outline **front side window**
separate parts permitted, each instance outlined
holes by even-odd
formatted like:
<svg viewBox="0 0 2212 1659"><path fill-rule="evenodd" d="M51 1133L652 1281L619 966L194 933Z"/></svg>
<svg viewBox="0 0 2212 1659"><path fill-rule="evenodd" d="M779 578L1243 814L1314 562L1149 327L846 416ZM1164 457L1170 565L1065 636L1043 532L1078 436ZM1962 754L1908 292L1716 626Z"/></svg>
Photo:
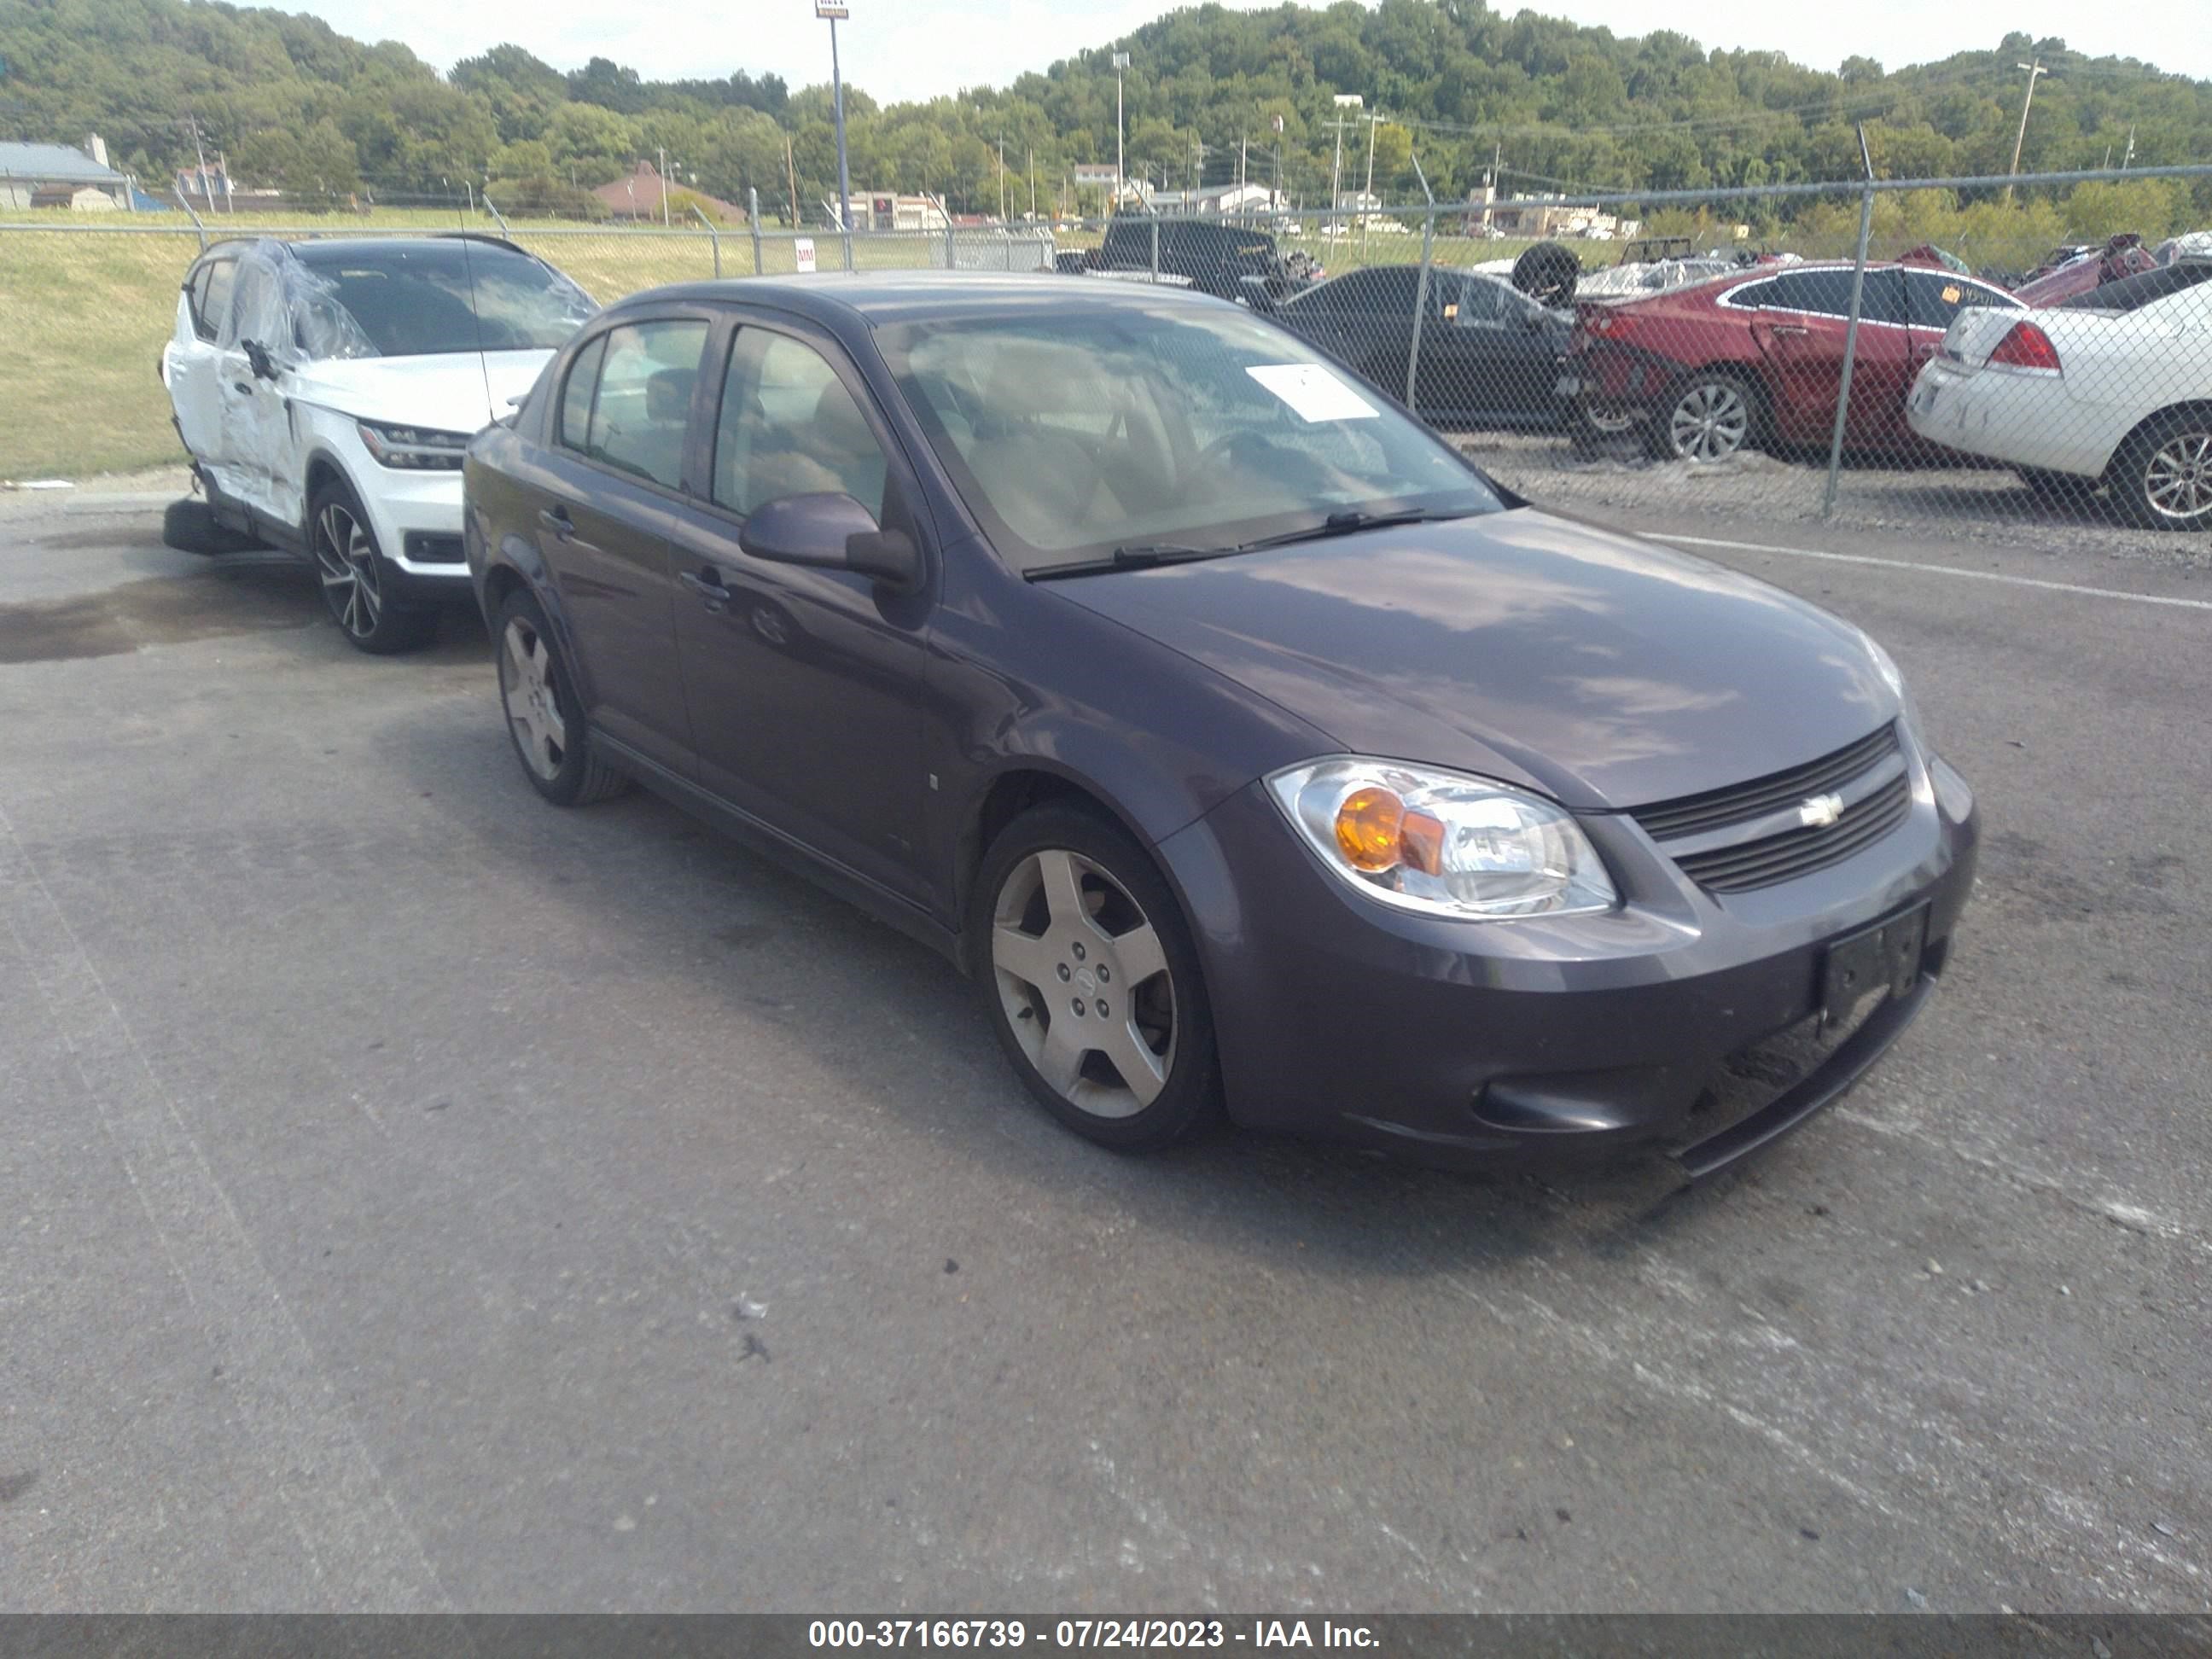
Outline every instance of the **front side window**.
<svg viewBox="0 0 2212 1659"><path fill-rule="evenodd" d="M588 444L592 407L605 345L605 335L592 339L573 358L564 386L556 439L562 446L581 453Z"/></svg>
<svg viewBox="0 0 2212 1659"><path fill-rule="evenodd" d="M566 385L561 416L562 441L592 460L672 489L679 488L690 411L708 326L702 319L672 319L615 326L578 358ZM586 416L580 403L580 387L595 353L599 367Z"/></svg>
<svg viewBox="0 0 2212 1659"><path fill-rule="evenodd" d="M1501 501L1451 447L1379 401L1297 337L1232 307L1197 307L1164 301L899 325L878 330L878 343L939 458L1006 558L1026 573L1083 562L1120 546L1170 543L1213 549L1313 526L1340 513L1413 510L1459 514L1498 510Z"/></svg>
<svg viewBox="0 0 2212 1659"><path fill-rule="evenodd" d="M749 325L738 331L726 372L716 432L712 495L716 502L744 516L771 501L790 495L829 493L851 495L881 520L887 472L885 458L853 396L823 356L802 340Z"/></svg>
<svg viewBox="0 0 2212 1659"><path fill-rule="evenodd" d="M235 258L222 258L207 261L193 276L190 287L191 313L196 333L202 340L215 341L228 307L236 271Z"/></svg>
<svg viewBox="0 0 2212 1659"><path fill-rule="evenodd" d="M1948 271L1909 271L1905 273L1910 319L1914 326L1946 330L1960 311L1978 307L2018 308L2018 300Z"/></svg>

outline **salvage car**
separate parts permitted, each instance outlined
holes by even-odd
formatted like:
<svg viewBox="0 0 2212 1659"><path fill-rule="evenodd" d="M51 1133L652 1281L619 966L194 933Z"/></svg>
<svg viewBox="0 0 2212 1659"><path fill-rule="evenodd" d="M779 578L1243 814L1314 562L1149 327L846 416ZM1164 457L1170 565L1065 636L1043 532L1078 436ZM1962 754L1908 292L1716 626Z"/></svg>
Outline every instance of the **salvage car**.
<svg viewBox="0 0 2212 1659"><path fill-rule="evenodd" d="M1717 1169L1801 1123L1857 1079L1924 1006L1947 963L1972 881L1979 826L1968 784L1936 757L1895 665L1863 631L1777 589L1677 551L1540 511L1494 484L1449 445L1266 318L1188 292L1063 278L910 273L668 287L614 304L566 347L515 416L477 435L467 456L467 559L493 634L501 710L528 787L559 806L605 798L634 780L789 862L966 969L1007 1060L1048 1112L1082 1136L1129 1152L1180 1141L1220 1117L1453 1163L1661 1142L1693 1173ZM1802 1075L1724 1111L1708 1086L1729 1063L1782 1031L1825 1035Z"/></svg>
<svg viewBox="0 0 2212 1659"><path fill-rule="evenodd" d="M1141 275L1265 308L1304 289L1323 275L1321 267L1304 252L1282 252L1268 232L1239 225L1119 214L1109 222L1099 246L1084 253L1084 269L1100 275Z"/></svg>
<svg viewBox="0 0 2212 1659"><path fill-rule="evenodd" d="M2212 259L2183 260L2099 286L2063 304L2023 317L1991 311L1963 313L1947 333L1940 353L1920 370L1907 407L1911 429L1932 443L2012 465L2030 487L2046 495L2081 501L2103 489L2118 511L2146 528L2212 530Z"/></svg>
<svg viewBox="0 0 2212 1659"><path fill-rule="evenodd" d="M1583 306L1562 380L1561 393L1577 398L1584 434L1600 438L1638 429L1655 458L1706 463L1726 460L1747 448L1814 447L1829 443L1841 391L1854 267L1847 263L1766 265L1644 299ZM1844 441L1855 451L1910 451L1920 446L1905 423L1905 400L1920 365L1936 352L1952 320L1966 309L2020 312L2023 302L1997 288L1938 267L1899 262L1867 266L1860 301L1861 319Z"/></svg>
<svg viewBox="0 0 2212 1659"><path fill-rule="evenodd" d="M1569 317L1540 304L1497 276L1432 267L1425 285L1419 265L1373 265L1328 279L1284 301L1273 313L1279 324L1322 349L1393 398L1407 396L1409 369L1413 375L1413 406L1424 420L1450 426L1557 429L1571 410L1557 393L1559 369L1572 325ZM1422 319L1417 362L1413 347L1416 313Z"/></svg>
<svg viewBox="0 0 2212 1659"><path fill-rule="evenodd" d="M460 543L462 453L470 435L505 410L597 306L574 282L512 243L487 236L221 242L196 259L184 282L160 370L203 499L172 507L164 531L173 545L200 553L264 542L297 551L314 566L328 612L350 643L373 654L404 651L431 635L440 605L470 594Z"/></svg>
<svg viewBox="0 0 2212 1659"><path fill-rule="evenodd" d="M2153 268L2159 262L2152 252L2142 246L2141 236L2131 233L2114 235L2106 243L2074 250L2054 250L2054 262L2039 270L2012 290L2021 301L2035 307L2057 305L2092 291L2100 286Z"/></svg>

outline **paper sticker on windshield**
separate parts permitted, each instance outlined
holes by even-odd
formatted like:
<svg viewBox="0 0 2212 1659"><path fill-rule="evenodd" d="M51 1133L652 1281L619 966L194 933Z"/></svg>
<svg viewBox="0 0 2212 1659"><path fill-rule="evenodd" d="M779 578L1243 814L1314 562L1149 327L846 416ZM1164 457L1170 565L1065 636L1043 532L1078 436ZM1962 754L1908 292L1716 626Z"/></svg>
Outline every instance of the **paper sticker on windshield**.
<svg viewBox="0 0 2212 1659"><path fill-rule="evenodd" d="M1944 303L1956 305L1962 298L1962 289L1954 283L1945 287L1942 296Z"/></svg>
<svg viewBox="0 0 2212 1659"><path fill-rule="evenodd" d="M1245 373L1288 405L1304 421L1311 423L1376 417L1380 411L1328 368L1320 364L1279 364L1247 367Z"/></svg>

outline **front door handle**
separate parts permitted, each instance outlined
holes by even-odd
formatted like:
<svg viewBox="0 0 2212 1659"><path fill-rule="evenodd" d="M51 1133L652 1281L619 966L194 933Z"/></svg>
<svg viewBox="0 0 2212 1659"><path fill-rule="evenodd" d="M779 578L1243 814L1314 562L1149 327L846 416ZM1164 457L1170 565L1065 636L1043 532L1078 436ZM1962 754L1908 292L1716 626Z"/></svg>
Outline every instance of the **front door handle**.
<svg viewBox="0 0 2212 1659"><path fill-rule="evenodd" d="M565 507L556 506L551 508L541 509L538 516L539 524L560 540L566 541L574 533L574 526Z"/></svg>
<svg viewBox="0 0 2212 1659"><path fill-rule="evenodd" d="M1778 336L1802 337L1809 333L1808 326L1800 325L1777 324L1771 325L1771 331Z"/></svg>
<svg viewBox="0 0 2212 1659"><path fill-rule="evenodd" d="M234 381L233 385L235 391L240 393L250 395L253 392L255 387L248 381Z"/></svg>
<svg viewBox="0 0 2212 1659"><path fill-rule="evenodd" d="M680 574L679 579L683 585L707 600L706 609L714 614L721 614L732 596L731 590L720 580L719 574L710 568L703 572L685 571Z"/></svg>

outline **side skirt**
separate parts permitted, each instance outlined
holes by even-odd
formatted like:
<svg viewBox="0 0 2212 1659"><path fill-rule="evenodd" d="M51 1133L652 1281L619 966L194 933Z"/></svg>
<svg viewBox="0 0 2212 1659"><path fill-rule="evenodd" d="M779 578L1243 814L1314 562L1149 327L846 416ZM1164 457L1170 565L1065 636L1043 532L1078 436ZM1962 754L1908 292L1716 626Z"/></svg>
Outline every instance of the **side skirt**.
<svg viewBox="0 0 2212 1659"><path fill-rule="evenodd" d="M671 802L887 926L931 948L965 972L961 936L915 905L850 868L823 856L627 744L593 730L589 740L595 755Z"/></svg>

